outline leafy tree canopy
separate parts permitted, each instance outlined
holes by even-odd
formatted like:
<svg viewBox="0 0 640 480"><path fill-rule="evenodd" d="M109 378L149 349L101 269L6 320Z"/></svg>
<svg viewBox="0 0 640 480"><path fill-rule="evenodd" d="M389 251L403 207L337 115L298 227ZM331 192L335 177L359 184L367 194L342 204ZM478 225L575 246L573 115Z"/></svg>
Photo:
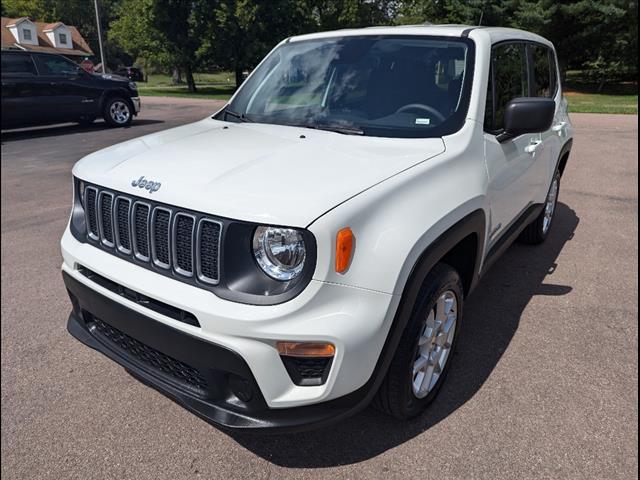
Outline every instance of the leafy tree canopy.
<svg viewBox="0 0 640 480"><path fill-rule="evenodd" d="M539 33L555 43L562 68L585 69L588 75L601 82L637 77L637 31L638 25L637 0L567 0L560 2L549 0L220 0L99 0L103 25L106 35L107 56L110 66L135 59L168 69L174 68L185 74L189 87L195 89L191 73L198 68L224 68L234 70L239 84L243 70L252 68L279 41L289 36L312 31L391 24L448 23L515 27ZM27 16L40 21L61 21L78 27L94 51L98 51L93 2L88 0L2 0L2 11L4 16Z"/></svg>

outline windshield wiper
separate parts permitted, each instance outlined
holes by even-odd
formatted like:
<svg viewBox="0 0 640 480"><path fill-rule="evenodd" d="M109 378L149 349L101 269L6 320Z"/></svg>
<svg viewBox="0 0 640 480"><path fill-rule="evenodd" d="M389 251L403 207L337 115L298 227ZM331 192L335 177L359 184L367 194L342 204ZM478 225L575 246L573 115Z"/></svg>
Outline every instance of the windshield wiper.
<svg viewBox="0 0 640 480"><path fill-rule="evenodd" d="M339 125L331 124L300 124L294 126L312 129L329 131L342 134L353 135L364 135L364 131L356 127L352 126Z"/></svg>
<svg viewBox="0 0 640 480"><path fill-rule="evenodd" d="M248 118L245 114L241 114L230 110L228 108L224 110L225 118L225 120L227 115L237 119L241 122L252 122L252 120Z"/></svg>

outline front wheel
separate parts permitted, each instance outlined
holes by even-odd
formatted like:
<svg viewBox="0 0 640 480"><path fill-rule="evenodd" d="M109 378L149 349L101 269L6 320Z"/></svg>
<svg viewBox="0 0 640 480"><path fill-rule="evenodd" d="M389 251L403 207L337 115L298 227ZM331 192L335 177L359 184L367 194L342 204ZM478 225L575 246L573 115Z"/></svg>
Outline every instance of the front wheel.
<svg viewBox="0 0 640 480"><path fill-rule="evenodd" d="M522 243L534 245L543 243L547 238L551 228L556 210L558 197L560 186L560 173L558 170L554 176L542 211L536 219L524 229L519 238Z"/></svg>
<svg viewBox="0 0 640 480"><path fill-rule="evenodd" d="M133 118L131 105L126 99L119 97L113 97L106 100L103 110L103 118L108 125L114 127L125 127L130 125Z"/></svg>
<svg viewBox="0 0 640 480"><path fill-rule="evenodd" d="M399 419L409 419L422 413L435 397L443 383L450 366L461 324L463 305L463 289L459 274L447 264L438 264L427 276L416 301L411 317L408 322L386 376L377 394L374 405L385 412Z"/></svg>

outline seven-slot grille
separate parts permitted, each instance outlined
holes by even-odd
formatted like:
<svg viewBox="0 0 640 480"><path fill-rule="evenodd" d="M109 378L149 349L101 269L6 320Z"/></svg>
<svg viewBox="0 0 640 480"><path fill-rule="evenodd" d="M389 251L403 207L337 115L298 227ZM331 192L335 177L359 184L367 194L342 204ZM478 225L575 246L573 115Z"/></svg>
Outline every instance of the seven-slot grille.
<svg viewBox="0 0 640 480"><path fill-rule="evenodd" d="M115 254L116 250L131 261L135 259L166 273L176 274L177 278L214 285L219 282L220 241L222 228L221 222L194 212L189 212L165 205L161 205L92 186L87 186L83 194L88 238L100 243L103 248Z"/></svg>

